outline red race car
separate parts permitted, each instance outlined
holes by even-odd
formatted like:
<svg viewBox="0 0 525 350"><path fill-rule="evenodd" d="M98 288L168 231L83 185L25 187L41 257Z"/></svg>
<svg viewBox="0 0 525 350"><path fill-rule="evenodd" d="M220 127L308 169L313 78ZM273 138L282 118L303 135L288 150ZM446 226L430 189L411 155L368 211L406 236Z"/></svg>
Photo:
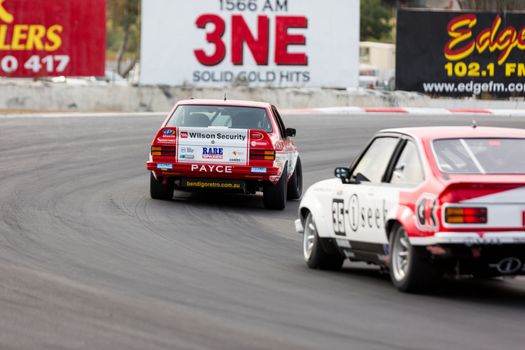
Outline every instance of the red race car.
<svg viewBox="0 0 525 350"><path fill-rule="evenodd" d="M295 230L303 234L303 256L310 268L339 269L345 258L381 265L389 270L394 285L402 291L419 291L430 288L443 275L454 276L487 277L525 275L525 130L477 127L439 127L392 129L379 132L349 168L335 168L336 178L319 182L309 188L301 202Z"/></svg>
<svg viewBox="0 0 525 350"><path fill-rule="evenodd" d="M178 102L169 114L153 139L147 169L151 171L150 194L153 199L172 199L174 189L191 191L202 190L222 190L253 194L262 190L264 206L271 209L284 209L287 199L299 199L302 194L302 168L297 148L292 139L297 131L292 128L286 128L276 107L267 103L226 100L208 100L192 99Z"/></svg>

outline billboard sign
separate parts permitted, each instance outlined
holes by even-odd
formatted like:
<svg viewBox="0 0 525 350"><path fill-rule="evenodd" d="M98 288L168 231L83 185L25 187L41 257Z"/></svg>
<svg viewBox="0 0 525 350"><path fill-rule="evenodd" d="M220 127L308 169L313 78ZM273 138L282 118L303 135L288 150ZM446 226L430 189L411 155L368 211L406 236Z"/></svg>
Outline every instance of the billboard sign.
<svg viewBox="0 0 525 350"><path fill-rule="evenodd" d="M106 0L0 0L0 76L13 77L70 76L104 76L106 37Z"/></svg>
<svg viewBox="0 0 525 350"><path fill-rule="evenodd" d="M359 0L353 0L236 0L216 0L198 1L176 0L149 0L142 3L141 78L141 84L159 84L221 87L238 84L253 86L344 87L357 86L358 72L359 19Z"/></svg>
<svg viewBox="0 0 525 350"><path fill-rule="evenodd" d="M525 95L525 13L453 12L399 11L398 17L396 61L396 88L400 90L413 91L434 95L455 96L476 96L484 94L502 97Z"/></svg>

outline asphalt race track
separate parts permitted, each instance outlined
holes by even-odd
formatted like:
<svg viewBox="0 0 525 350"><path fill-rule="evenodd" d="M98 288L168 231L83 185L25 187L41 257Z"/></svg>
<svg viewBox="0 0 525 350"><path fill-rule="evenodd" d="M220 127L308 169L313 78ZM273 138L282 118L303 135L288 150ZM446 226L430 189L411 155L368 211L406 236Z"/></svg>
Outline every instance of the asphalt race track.
<svg viewBox="0 0 525 350"><path fill-rule="evenodd" d="M486 282L450 281L434 294L423 296L401 294L372 266L347 264L341 272L333 273L308 270L303 262L300 237L293 228L298 202L289 202L285 212L263 210L261 196L185 194L177 193L173 201L154 201L149 198L149 178L145 166L150 140L163 117L134 116L130 117L56 118L0 117L0 349L395 349L522 350L525 345L525 280L519 279ZM291 115L284 118L287 126L297 128L306 185L331 176L335 166L348 164L375 131L388 127L426 125L470 125L471 117L368 115ZM479 125L525 127L525 119L476 117Z"/></svg>

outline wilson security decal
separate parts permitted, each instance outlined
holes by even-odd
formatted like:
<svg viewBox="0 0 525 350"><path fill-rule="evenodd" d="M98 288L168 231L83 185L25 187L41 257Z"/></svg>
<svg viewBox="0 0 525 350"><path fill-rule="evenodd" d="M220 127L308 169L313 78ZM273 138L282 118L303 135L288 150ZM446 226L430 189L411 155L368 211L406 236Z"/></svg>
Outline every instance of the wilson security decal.
<svg viewBox="0 0 525 350"><path fill-rule="evenodd" d="M182 127L177 130L178 136L177 138L179 147L177 153L177 162L236 164L247 165L248 143L248 131L241 129L211 128L186 128ZM188 150L192 150L191 157L188 158Z"/></svg>

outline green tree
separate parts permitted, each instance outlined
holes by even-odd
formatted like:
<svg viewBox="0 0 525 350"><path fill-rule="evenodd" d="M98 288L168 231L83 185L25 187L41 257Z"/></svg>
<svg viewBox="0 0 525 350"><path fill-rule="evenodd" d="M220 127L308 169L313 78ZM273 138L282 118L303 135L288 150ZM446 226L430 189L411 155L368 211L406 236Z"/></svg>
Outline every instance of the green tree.
<svg viewBox="0 0 525 350"><path fill-rule="evenodd" d="M391 40L392 26L391 21L392 15L388 8L383 5L380 0L362 0L360 12L361 16L360 31L360 37L362 41L368 41Z"/></svg>
<svg viewBox="0 0 525 350"><path fill-rule="evenodd" d="M140 47L140 0L108 0L107 4L108 14L108 21L107 25L108 31L108 46L110 50L114 47L118 47L116 56L117 66L117 73L123 77L127 77L129 73L133 68L138 60ZM130 57L130 63L126 64L123 63Z"/></svg>

